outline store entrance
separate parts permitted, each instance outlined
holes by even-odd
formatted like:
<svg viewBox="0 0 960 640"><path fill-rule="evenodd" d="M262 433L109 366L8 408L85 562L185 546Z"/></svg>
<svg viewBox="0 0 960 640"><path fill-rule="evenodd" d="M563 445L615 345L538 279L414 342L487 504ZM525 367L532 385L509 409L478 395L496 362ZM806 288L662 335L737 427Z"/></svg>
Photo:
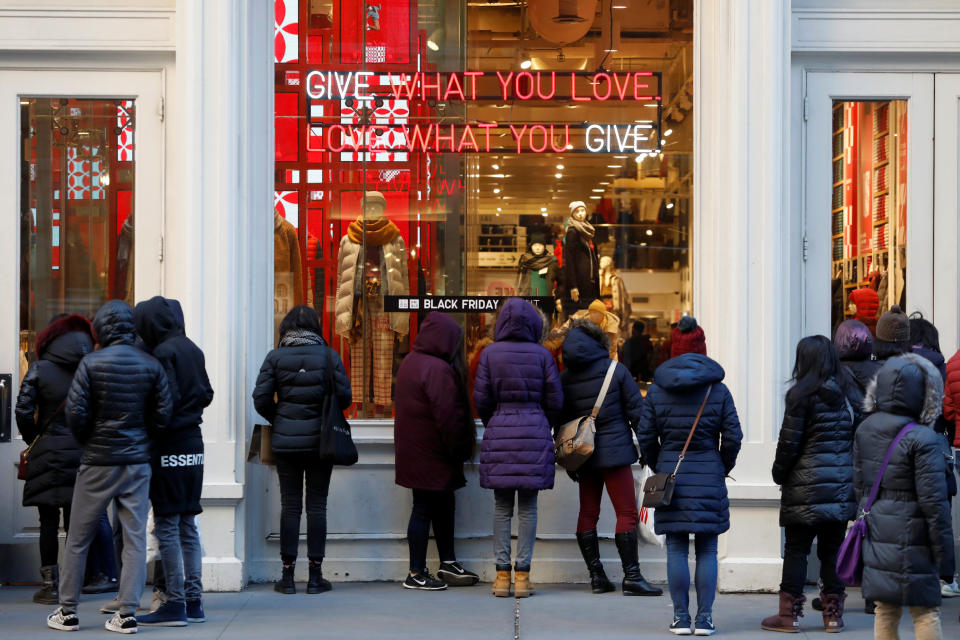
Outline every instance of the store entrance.
<svg viewBox="0 0 960 640"><path fill-rule="evenodd" d="M879 317L896 304L906 313L920 312L940 329L941 350L949 356L958 345L957 280L958 197L957 192L960 77L951 74L809 73L804 104L806 126L804 246L804 334L819 333L829 335L842 320L855 318L874 328Z"/></svg>
<svg viewBox="0 0 960 640"><path fill-rule="evenodd" d="M0 281L0 381L0 469L4 469L0 486L0 544L32 542L38 529L36 509L21 507L23 484L15 479L14 463L25 446L16 426L13 409L23 376L37 356L36 337L54 318L66 313L91 317L106 300L117 298L133 303L161 292L161 242L163 202L162 83L161 73L141 72L33 71L0 71L0 202L0 269L5 275ZM35 545L0 549L4 579L36 574Z"/></svg>

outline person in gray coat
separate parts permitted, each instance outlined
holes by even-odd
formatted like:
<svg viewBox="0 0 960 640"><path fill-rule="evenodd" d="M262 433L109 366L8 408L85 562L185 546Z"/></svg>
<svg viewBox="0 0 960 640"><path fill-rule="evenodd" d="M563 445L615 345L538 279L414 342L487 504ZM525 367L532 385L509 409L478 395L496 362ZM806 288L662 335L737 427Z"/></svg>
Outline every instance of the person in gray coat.
<svg viewBox="0 0 960 640"><path fill-rule="evenodd" d="M890 445L903 427L912 421L918 424L903 437L894 450L881 482L878 497L866 517L868 532L863 544L863 597L876 601L875 638L881 640L898 638L897 630L903 606L910 607L916 638L923 640L938 640L943 637L940 622L941 578L952 580L955 560L945 472L946 461L949 454L943 439L930 428L940 412L944 384L938 371L929 361L915 354L904 354L888 360L868 387L864 403L864 410L870 414L856 431L854 446L854 483L860 502L861 512Z"/></svg>

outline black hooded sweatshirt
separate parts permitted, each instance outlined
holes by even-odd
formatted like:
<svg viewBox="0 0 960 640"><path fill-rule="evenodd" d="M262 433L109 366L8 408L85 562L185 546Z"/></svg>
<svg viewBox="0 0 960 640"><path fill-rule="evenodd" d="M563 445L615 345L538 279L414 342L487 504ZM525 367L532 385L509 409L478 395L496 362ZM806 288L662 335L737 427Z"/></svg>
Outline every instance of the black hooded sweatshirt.
<svg viewBox="0 0 960 640"><path fill-rule="evenodd" d="M162 516L176 514L195 514L201 512L200 499L203 481L203 458L204 448L200 426L203 410L212 402L213 392L205 368L205 360L202 350L185 335L183 313L178 301L157 296L136 305L135 320L137 332L147 348L164 368L169 384L173 407L168 429L156 438L152 460L151 500L155 514Z"/></svg>

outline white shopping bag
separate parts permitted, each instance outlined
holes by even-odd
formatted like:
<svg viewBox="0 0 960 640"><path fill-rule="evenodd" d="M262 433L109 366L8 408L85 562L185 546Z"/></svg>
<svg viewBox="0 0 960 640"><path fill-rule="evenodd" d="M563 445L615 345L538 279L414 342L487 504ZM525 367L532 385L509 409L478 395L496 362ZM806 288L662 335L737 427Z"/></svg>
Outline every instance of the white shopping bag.
<svg viewBox="0 0 960 640"><path fill-rule="evenodd" d="M665 536L656 534L654 530L654 509L643 506L643 487L647 478L653 475L653 471L648 467L642 467L640 471L634 471L635 492L638 497L638 501L639 523L637 529L637 536L640 541L662 547L665 543Z"/></svg>
<svg viewBox="0 0 960 640"><path fill-rule="evenodd" d="M146 561L148 565L156 560L160 559L159 548L159 544L154 531L155 527L153 510L152 506L148 512L146 528L147 535L146 542L146 549L147 557Z"/></svg>

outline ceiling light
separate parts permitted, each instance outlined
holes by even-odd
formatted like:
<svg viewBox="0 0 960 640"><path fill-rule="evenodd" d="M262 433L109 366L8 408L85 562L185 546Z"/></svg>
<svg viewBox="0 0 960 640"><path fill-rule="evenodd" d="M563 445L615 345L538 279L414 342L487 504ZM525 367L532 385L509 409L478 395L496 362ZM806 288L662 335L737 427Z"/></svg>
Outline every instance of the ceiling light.
<svg viewBox="0 0 960 640"><path fill-rule="evenodd" d="M502 190L498 187L496 187L492 189L494 194L499 194L501 191Z"/></svg>
<svg viewBox="0 0 960 640"><path fill-rule="evenodd" d="M522 53L520 59L520 68L524 70L530 69L532 66L532 61L527 53Z"/></svg>
<svg viewBox="0 0 960 640"><path fill-rule="evenodd" d="M628 7L627 6L623 4L620 4L616 5L612 5L611 8L614 9L625 9Z"/></svg>
<svg viewBox="0 0 960 640"><path fill-rule="evenodd" d="M426 44L427 48L433 51L439 51L440 47L438 43L442 42L445 36L443 28L442 27L433 31L428 38Z"/></svg>
<svg viewBox="0 0 960 640"><path fill-rule="evenodd" d="M659 107L659 103L648 103L643 106L650 107Z"/></svg>
<svg viewBox="0 0 960 640"><path fill-rule="evenodd" d="M642 161L646 156L645 152L644 154L637 155L635 159L637 163L642 162Z"/></svg>
<svg viewBox="0 0 960 640"><path fill-rule="evenodd" d="M541 212L546 212L547 210L547 208L545 207L541 207Z"/></svg>
<svg viewBox="0 0 960 640"><path fill-rule="evenodd" d="M643 247L647 246L647 243L645 242L643 242L639 244L641 245L639 246Z"/></svg>
<svg viewBox="0 0 960 640"><path fill-rule="evenodd" d="M591 190L593 191L592 192L598 193L602 193L606 190L602 189L596 188Z"/></svg>
<svg viewBox="0 0 960 640"><path fill-rule="evenodd" d="M662 146L666 144L666 140L665 139L661 139L660 143L661 145Z"/></svg>
<svg viewBox="0 0 960 640"><path fill-rule="evenodd" d="M426 44L427 48L433 51L439 51L439 46L432 40L428 40Z"/></svg>
<svg viewBox="0 0 960 640"><path fill-rule="evenodd" d="M597 184L604 185L608 185L612 184L608 181L603 181L605 182L600 182Z"/></svg>
<svg viewBox="0 0 960 640"><path fill-rule="evenodd" d="M613 52L617 52L619 50L617 49L605 49L602 51L609 53Z"/></svg>
<svg viewBox="0 0 960 640"><path fill-rule="evenodd" d="M563 177L563 174L558 172L558 173L555 174L555 178L560 179Z"/></svg>
<svg viewBox="0 0 960 640"><path fill-rule="evenodd" d="M491 174L490 178L491 177L501 179L505 178L507 176L506 175L502 173L498 173L496 174Z"/></svg>
<svg viewBox="0 0 960 640"><path fill-rule="evenodd" d="M664 137L670 136L673 132L673 130L672 129L668 129L663 133Z"/></svg>
<svg viewBox="0 0 960 640"><path fill-rule="evenodd" d="M492 169L497 170L499 170L500 167L499 164L494 163L493 165L492 163Z"/></svg>
<svg viewBox="0 0 960 640"><path fill-rule="evenodd" d="M562 170L565 168L563 164L557 164L555 169Z"/></svg>
<svg viewBox="0 0 960 640"><path fill-rule="evenodd" d="M569 150L574 148L572 144L567 144L565 148Z"/></svg>
<svg viewBox="0 0 960 640"><path fill-rule="evenodd" d="M646 235L648 236L652 236L653 234L653 230L651 229L647 229L646 231Z"/></svg>
<svg viewBox="0 0 960 640"><path fill-rule="evenodd" d="M601 199L601 196L597 195L592 195L588 197L591 199Z"/></svg>
<svg viewBox="0 0 960 640"><path fill-rule="evenodd" d="M545 211L544 213L540 214L544 217L548 217L548 215Z"/></svg>
<svg viewBox="0 0 960 640"><path fill-rule="evenodd" d="M502 210L502 208L500 207L498 207L496 208L497 212L501 212Z"/></svg>
<svg viewBox="0 0 960 640"><path fill-rule="evenodd" d="M607 165L608 168L612 168L617 169L621 168L621 165L619 164L616 164L612 165Z"/></svg>
<svg viewBox="0 0 960 640"><path fill-rule="evenodd" d="M612 157L619 159L624 159L628 157L625 155L616 155Z"/></svg>
<svg viewBox="0 0 960 640"><path fill-rule="evenodd" d="M672 209L674 207L674 203L668 203L666 206L667 209Z"/></svg>

